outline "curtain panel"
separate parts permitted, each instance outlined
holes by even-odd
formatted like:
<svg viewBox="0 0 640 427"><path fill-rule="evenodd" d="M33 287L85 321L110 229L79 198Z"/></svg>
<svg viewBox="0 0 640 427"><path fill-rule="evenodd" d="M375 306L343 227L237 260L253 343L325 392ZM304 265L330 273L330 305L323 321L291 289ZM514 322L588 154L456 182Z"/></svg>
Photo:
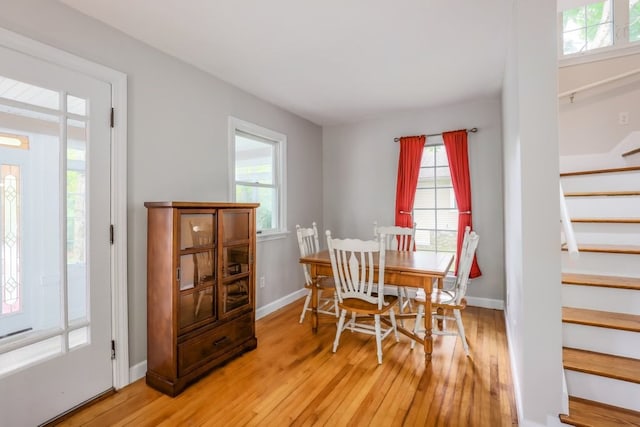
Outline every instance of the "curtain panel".
<svg viewBox="0 0 640 427"><path fill-rule="evenodd" d="M425 136L400 137L400 150L397 181L396 198L395 225L403 227L413 227L413 222L412 213L419 174L422 155L426 139Z"/></svg>
<svg viewBox="0 0 640 427"><path fill-rule="evenodd" d="M465 226L470 226L473 231L472 222L471 187L469 173L467 137L467 130L458 130L460 131L445 132L442 134L450 168L453 187L458 207L458 230L455 271L457 272L464 235ZM471 278L479 277L481 273L475 254L470 273Z"/></svg>

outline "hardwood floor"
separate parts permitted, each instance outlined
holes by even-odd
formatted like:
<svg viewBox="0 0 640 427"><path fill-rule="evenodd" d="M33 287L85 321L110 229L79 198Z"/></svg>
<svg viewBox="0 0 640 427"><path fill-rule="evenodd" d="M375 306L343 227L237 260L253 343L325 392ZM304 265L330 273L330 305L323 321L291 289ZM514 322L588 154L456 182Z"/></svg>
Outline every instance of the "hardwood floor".
<svg viewBox="0 0 640 427"><path fill-rule="evenodd" d="M301 326L298 322L303 299L257 321L258 348L227 364L191 386L175 398L168 397L146 386L142 379L64 420L60 426L290 426L324 425L385 426L515 426L517 420L507 348L503 311L468 307L462 312L472 357L466 358L458 337L434 337L433 361L425 368L424 353L418 345L412 352L409 339L401 335L398 344L391 335L383 343L383 365L377 365L374 337L344 332L337 353L330 352L336 328L323 316L317 336L311 333L309 315Z"/></svg>

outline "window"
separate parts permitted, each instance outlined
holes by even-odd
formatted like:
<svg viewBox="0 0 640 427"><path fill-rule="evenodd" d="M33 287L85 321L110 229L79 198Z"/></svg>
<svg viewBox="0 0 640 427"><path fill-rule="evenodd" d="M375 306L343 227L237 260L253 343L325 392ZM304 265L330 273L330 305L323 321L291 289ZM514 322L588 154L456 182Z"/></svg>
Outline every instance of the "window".
<svg viewBox="0 0 640 427"><path fill-rule="evenodd" d="M457 242L458 212L446 151L443 144L425 146L423 151L413 211L413 217L416 224L416 245L418 250L455 253Z"/></svg>
<svg viewBox="0 0 640 427"><path fill-rule="evenodd" d="M588 53L592 53L626 47L640 40L640 0L608 0L597 2L581 2L573 0L566 0L559 5L568 5L560 12L560 20L561 48L562 56L573 56Z"/></svg>
<svg viewBox="0 0 640 427"><path fill-rule="evenodd" d="M232 157L230 170L233 175L230 180L232 184L231 199L237 202L256 202L261 204L257 211L256 225L258 234L271 235L286 232L286 225L285 214L286 210L285 171L286 136L282 134L230 117L230 153Z"/></svg>

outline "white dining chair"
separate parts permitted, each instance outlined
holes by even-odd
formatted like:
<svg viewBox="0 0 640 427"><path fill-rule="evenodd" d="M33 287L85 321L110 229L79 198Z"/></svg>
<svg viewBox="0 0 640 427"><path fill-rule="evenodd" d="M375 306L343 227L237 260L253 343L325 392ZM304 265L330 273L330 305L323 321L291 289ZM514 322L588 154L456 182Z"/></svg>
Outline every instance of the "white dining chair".
<svg viewBox="0 0 640 427"><path fill-rule="evenodd" d="M431 303L432 311L432 335L458 335L462 342L465 353L469 357L469 349L461 316L461 312L466 306L466 301L465 296L467 289L471 267L472 263L479 240L479 236L474 232L470 232L466 239L461 251L461 255L455 282L455 286L450 290L435 290L432 294L432 299ZM421 327L423 322L425 297L424 291L419 290L415 299L418 306L418 312L416 318L414 329L414 335L425 331ZM446 320L454 320L456 324L456 331L451 331L447 330ZM442 320L442 327L438 329L437 320ZM447 315L447 311L452 311L453 317ZM444 314L437 314L438 309L442 310ZM411 344L411 348L414 348L415 340Z"/></svg>
<svg viewBox="0 0 640 427"><path fill-rule="evenodd" d="M393 332L397 341L399 341L393 307L397 304L397 297L392 295L384 295L385 244L383 235L377 240L364 241L357 239L332 239L331 234L328 230L326 234L340 311L340 315L333 347L333 353L337 351L341 334L345 329L375 336L377 352L378 364L382 364L382 340ZM392 327L383 328L381 324L381 316L388 313ZM378 280L374 281L374 254L378 254ZM375 324L364 323L363 318L373 318ZM357 314L346 321L347 311Z"/></svg>
<svg viewBox="0 0 640 427"><path fill-rule="evenodd" d="M334 282L333 277L322 276L317 278L316 283L318 300L317 309L318 313L323 314L331 315L337 318L339 314ZM317 226L314 221L311 228L303 228L296 224L296 230L300 254L303 257L318 252L320 249ZM307 311L311 311L310 303L312 296L312 288L314 284L310 274L308 265L302 264L305 280L305 287L308 291L299 321L299 324L303 322Z"/></svg>
<svg viewBox="0 0 640 427"><path fill-rule="evenodd" d="M413 227L387 226L378 226L377 222L374 222L374 236L384 235L385 246L386 250L393 250L403 252L414 251L416 246L415 241L416 224L414 222ZM403 313L407 307L409 312L413 312L412 302L405 287L395 286L391 283L385 286L395 288L399 301L399 312ZM403 323L401 318L401 325Z"/></svg>

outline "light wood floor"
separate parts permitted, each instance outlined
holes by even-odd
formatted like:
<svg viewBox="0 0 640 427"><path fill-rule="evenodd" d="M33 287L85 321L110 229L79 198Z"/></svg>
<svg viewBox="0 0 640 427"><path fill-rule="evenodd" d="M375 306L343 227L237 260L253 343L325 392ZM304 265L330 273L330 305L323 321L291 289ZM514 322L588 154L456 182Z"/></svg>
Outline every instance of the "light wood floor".
<svg viewBox="0 0 640 427"><path fill-rule="evenodd" d="M459 339L455 337L435 337L433 361L425 367L424 352L419 345L411 351L409 339L401 335L398 344L391 335L383 343L383 365L377 365L374 337L363 334L344 332L337 353L330 352L336 328L332 323L321 323L318 335L311 334L309 315L301 326L298 321L302 304L300 300L258 321L257 326L258 348L225 365L194 384L176 398L170 398L146 386L142 379L85 409L62 423L67 426L296 426L300 425L361 426L515 426L517 421L502 311L467 307L463 315L472 357L466 358Z"/></svg>

